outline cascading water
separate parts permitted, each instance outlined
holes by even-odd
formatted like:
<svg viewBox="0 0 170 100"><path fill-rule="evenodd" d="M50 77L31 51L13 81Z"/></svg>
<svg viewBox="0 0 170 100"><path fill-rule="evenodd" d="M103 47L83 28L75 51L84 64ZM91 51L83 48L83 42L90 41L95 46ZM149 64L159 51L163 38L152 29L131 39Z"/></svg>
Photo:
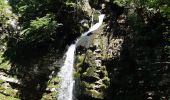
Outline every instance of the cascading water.
<svg viewBox="0 0 170 100"><path fill-rule="evenodd" d="M103 21L105 15L103 14L102 14L97 18L99 18L99 22L92 26L87 32L83 33L81 37L80 38L83 36L85 36L89 34L91 32L96 30L102 25Z"/></svg>
<svg viewBox="0 0 170 100"><path fill-rule="evenodd" d="M76 44L72 44L68 49L68 51L66 53L66 58L63 66L62 66L58 75L61 81L60 83L60 87L58 93L59 91L58 100L72 100L72 93L74 81L72 75L73 71L74 55L75 50L76 46Z"/></svg>
<svg viewBox="0 0 170 100"><path fill-rule="evenodd" d="M80 37L76 40L75 44L70 45L66 53L66 58L64 64L61 68L59 74L58 72L58 76L60 80L60 84L59 84L60 86L58 90L58 96L57 100L74 100L72 99L73 97L73 92L74 80L72 74L73 74L74 66L73 68L74 60L74 54L76 49L76 45L79 40L84 36L88 35L90 32L94 31L100 27L101 26L105 15L104 14L100 14L102 15L99 15L99 22L92 26L89 30L89 31L86 32L81 35L81 37Z"/></svg>

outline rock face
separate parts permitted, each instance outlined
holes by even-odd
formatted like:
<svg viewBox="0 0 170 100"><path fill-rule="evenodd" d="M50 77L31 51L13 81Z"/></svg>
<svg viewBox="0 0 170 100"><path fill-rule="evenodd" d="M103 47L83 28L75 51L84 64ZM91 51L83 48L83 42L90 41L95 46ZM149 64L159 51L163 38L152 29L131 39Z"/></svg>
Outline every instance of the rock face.
<svg viewBox="0 0 170 100"><path fill-rule="evenodd" d="M91 16L92 12L92 9L89 3L89 0L82 0L78 2L78 4L80 8L84 13L85 11L87 15L90 16Z"/></svg>
<svg viewBox="0 0 170 100"><path fill-rule="evenodd" d="M152 89L155 86L162 87L158 83L163 85L169 81L165 78L166 81L162 81L165 79L160 79L157 84L152 81L147 79L151 79L157 76L156 72L151 71L160 66L161 56L163 55L162 50L159 43L160 41L156 43L150 46L149 44L151 43L147 36L142 36L139 34L132 37L132 33L125 35L116 36L107 34L111 34L103 31L106 26L104 24L101 28L96 31L89 37L90 39L88 42L86 41L78 46L76 53L75 70L76 70L75 74L76 84L75 88L77 88L78 93L76 93L79 100L96 100L100 99L105 100L120 99L124 93L124 98L129 98L133 100L136 98L142 100L149 97L148 93L153 92ZM161 64L162 68L166 68L166 64ZM158 94L152 93L154 98ZM134 91L138 93L138 96L135 95ZM85 43L89 46L83 46ZM143 42L140 42L142 38ZM159 63L153 63L157 61ZM140 97L141 94L144 97ZM140 88L146 88L144 89L139 89ZM127 97L130 95L132 97ZM148 87L144 86L148 85Z"/></svg>
<svg viewBox="0 0 170 100"><path fill-rule="evenodd" d="M19 100L18 95L17 91L18 93L18 90L17 89L20 84L19 83L17 79L11 78L9 76L2 72L0 72L0 99L3 100Z"/></svg>
<svg viewBox="0 0 170 100"><path fill-rule="evenodd" d="M107 67L111 67L104 62L109 61L109 59L115 60L114 59L120 58L120 51L122 46L123 40L122 38L114 38L110 39L106 32L104 32L105 25L102 26L102 27L93 33L92 34L90 37L90 41L85 41L86 44L89 45L84 47L81 45L77 47L76 58L75 67L77 72L75 73L79 73L80 76L76 78L78 78L80 87L81 87L79 91L83 92L79 98L84 98L83 100L87 98L89 99L90 98L102 99L106 98L106 93L108 88L110 84L110 79L108 74Z"/></svg>
<svg viewBox="0 0 170 100"><path fill-rule="evenodd" d="M169 91L168 85L170 81L168 78L168 72L167 74L169 64L168 62L164 62L166 58L164 52L164 48L162 32L163 27L159 27L160 24L156 22L152 22L152 20L160 20L160 23L162 23L160 18L155 16L150 16L151 20L146 23L141 20L140 16L135 16L137 22L141 22L139 25L131 20L131 15L120 13L122 14L115 14L110 11L106 18L102 27L94 32L83 41L83 39L77 47L75 65L75 77L76 81L75 88L75 93L78 100L125 100L144 100L151 99L155 100L158 98L167 98L163 95L167 95L167 91ZM159 32L147 30L149 29L157 30ZM130 8L129 13L132 12Z"/></svg>

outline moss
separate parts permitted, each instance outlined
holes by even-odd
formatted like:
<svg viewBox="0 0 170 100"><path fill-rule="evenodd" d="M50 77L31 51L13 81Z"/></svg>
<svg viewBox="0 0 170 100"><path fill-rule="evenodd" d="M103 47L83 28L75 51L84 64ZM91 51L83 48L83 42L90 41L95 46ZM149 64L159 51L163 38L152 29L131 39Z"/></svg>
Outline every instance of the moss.
<svg viewBox="0 0 170 100"><path fill-rule="evenodd" d="M4 82L3 80L0 80L1 81L0 88L0 92L5 94L6 95L13 97L18 97L17 90L11 88L9 84ZM0 100L1 100L1 99L0 98Z"/></svg>
<svg viewBox="0 0 170 100"><path fill-rule="evenodd" d="M0 100L5 100L6 96L2 94L0 94Z"/></svg>
<svg viewBox="0 0 170 100"><path fill-rule="evenodd" d="M54 92L54 91L50 93L44 93L41 99L42 100L56 100L56 98L57 92Z"/></svg>
<svg viewBox="0 0 170 100"><path fill-rule="evenodd" d="M59 82L59 77L56 76L54 77L49 81L52 82Z"/></svg>
<svg viewBox="0 0 170 100"><path fill-rule="evenodd" d="M41 100L53 100L51 95L44 95Z"/></svg>
<svg viewBox="0 0 170 100"><path fill-rule="evenodd" d="M101 85L100 86L99 91L102 92L104 91L109 87L104 84L103 84Z"/></svg>
<svg viewBox="0 0 170 100"><path fill-rule="evenodd" d="M77 56L76 61L76 68L80 67L82 65L85 58L85 56L81 55L82 56Z"/></svg>
<svg viewBox="0 0 170 100"><path fill-rule="evenodd" d="M87 90L86 93L88 95L90 95L94 98L103 99L103 93L101 93L95 90Z"/></svg>
<svg viewBox="0 0 170 100"><path fill-rule="evenodd" d="M84 88L90 85L90 84L84 81L83 80L80 84L82 88L83 87Z"/></svg>
<svg viewBox="0 0 170 100"><path fill-rule="evenodd" d="M0 83L1 85L4 81L0 79Z"/></svg>
<svg viewBox="0 0 170 100"><path fill-rule="evenodd" d="M55 91L49 91L54 88L55 88L55 89L59 87L58 82L59 84L59 78L57 76L53 76L48 82L47 88L48 92L44 92L44 94L42 96L41 100L55 100L56 98L57 92Z"/></svg>
<svg viewBox="0 0 170 100"><path fill-rule="evenodd" d="M5 89L3 85L0 86L0 91L4 90L3 91L6 89L6 87Z"/></svg>
<svg viewBox="0 0 170 100"><path fill-rule="evenodd" d="M5 61L4 63L3 58L4 60L3 56L3 52L0 52L0 68L7 69L11 68L10 67L10 65L9 61Z"/></svg>
<svg viewBox="0 0 170 100"><path fill-rule="evenodd" d="M110 84L110 79L109 78L105 76L102 80L105 85L109 86Z"/></svg>
<svg viewBox="0 0 170 100"><path fill-rule="evenodd" d="M4 84L1 84L0 88L0 92L10 96L13 97L18 97L17 92L18 91L14 89L7 87L9 88L5 88ZM0 98L0 100L1 100L1 99Z"/></svg>
<svg viewBox="0 0 170 100"><path fill-rule="evenodd" d="M74 78L79 78L80 77L80 73L75 71L73 73Z"/></svg>
<svg viewBox="0 0 170 100"><path fill-rule="evenodd" d="M0 100L20 100L20 99L9 96L6 96L2 94L0 94Z"/></svg>
<svg viewBox="0 0 170 100"><path fill-rule="evenodd" d="M55 88L57 87L53 84L49 84L48 87L48 88L53 89L51 88Z"/></svg>
<svg viewBox="0 0 170 100"><path fill-rule="evenodd" d="M9 88L4 91L4 92L9 95L13 97L16 97L17 95L17 91L16 91L13 89Z"/></svg>
<svg viewBox="0 0 170 100"><path fill-rule="evenodd" d="M86 76L92 76L96 77L95 70L97 70L93 67L88 67L90 68L87 68L86 72L82 73Z"/></svg>
<svg viewBox="0 0 170 100"><path fill-rule="evenodd" d="M59 79L56 75L55 77L54 77L48 81L48 85L47 88L52 89L53 88L57 88L58 87Z"/></svg>
<svg viewBox="0 0 170 100"><path fill-rule="evenodd" d="M77 62L82 63L83 62L85 57L82 55L83 56L78 56L77 61Z"/></svg>
<svg viewBox="0 0 170 100"><path fill-rule="evenodd" d="M47 88L51 90L51 89L56 88L60 87L59 86L58 84L59 82L59 78L57 76L53 76L48 82L48 84ZM42 100L55 100L56 98L57 92L55 91L53 91L49 93L44 93L41 99Z"/></svg>
<svg viewBox="0 0 170 100"><path fill-rule="evenodd" d="M21 100L19 98L15 98L10 96L7 96L6 100Z"/></svg>
<svg viewBox="0 0 170 100"><path fill-rule="evenodd" d="M82 81L80 84L81 86L87 89L88 88L92 88L96 85L95 84L87 83L89 82Z"/></svg>
<svg viewBox="0 0 170 100"><path fill-rule="evenodd" d="M0 63L1 68L8 69L10 68L10 64L7 60L6 62Z"/></svg>

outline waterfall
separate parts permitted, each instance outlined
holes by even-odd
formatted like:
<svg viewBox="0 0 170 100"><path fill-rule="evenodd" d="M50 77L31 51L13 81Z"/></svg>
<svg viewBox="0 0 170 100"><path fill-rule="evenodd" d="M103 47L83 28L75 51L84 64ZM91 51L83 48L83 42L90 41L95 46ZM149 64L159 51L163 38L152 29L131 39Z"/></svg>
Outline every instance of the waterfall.
<svg viewBox="0 0 170 100"><path fill-rule="evenodd" d="M59 73L58 74L59 80L60 78L60 82L59 84L60 86L58 90L58 95L57 100L73 100L73 89L74 83L73 74L74 66L73 68L74 64L74 54L76 49L76 45L80 39L84 36L88 35L90 32L94 31L99 28L102 24L104 18L104 14L100 14L102 15L99 15L99 22L92 26L89 30L89 31L86 32L81 35L81 37L80 37L76 40L75 44L70 45L66 53L66 58L64 64L61 68Z"/></svg>
<svg viewBox="0 0 170 100"><path fill-rule="evenodd" d="M62 66L58 75L61 81L60 84L60 88L58 92L59 93L58 98L58 100L72 100L72 93L74 81L72 76L73 72L74 57L75 47L76 49L76 44L72 44L68 49L68 51L66 53L66 58L63 66Z"/></svg>
<svg viewBox="0 0 170 100"><path fill-rule="evenodd" d="M100 14L102 15L98 16L99 20L99 22L94 25L86 32L82 34L82 36L86 36L87 35L91 32L96 30L102 25L103 21L105 15L104 14Z"/></svg>

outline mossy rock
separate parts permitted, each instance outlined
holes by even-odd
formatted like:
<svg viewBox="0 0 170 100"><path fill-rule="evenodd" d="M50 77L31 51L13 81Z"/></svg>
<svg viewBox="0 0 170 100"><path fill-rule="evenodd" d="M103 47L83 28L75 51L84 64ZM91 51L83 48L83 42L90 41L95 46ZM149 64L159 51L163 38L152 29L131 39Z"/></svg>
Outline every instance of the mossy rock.
<svg viewBox="0 0 170 100"><path fill-rule="evenodd" d="M50 91L55 88L55 89L59 87L58 82L59 84L59 78L57 76L53 76L48 82L47 90L49 90L49 92L45 92L42 97L41 100L55 100L56 98L57 92L55 91Z"/></svg>
<svg viewBox="0 0 170 100"><path fill-rule="evenodd" d="M11 66L9 62L10 61L2 61L4 60L3 56L3 52L0 52L0 68L7 69L9 69Z"/></svg>
<svg viewBox="0 0 170 100"><path fill-rule="evenodd" d="M0 83L1 85L4 81L0 79Z"/></svg>
<svg viewBox="0 0 170 100"><path fill-rule="evenodd" d="M80 83L81 87L85 88L85 87L89 86L89 83L88 83L84 81L83 81Z"/></svg>
<svg viewBox="0 0 170 100"><path fill-rule="evenodd" d="M0 94L0 100L20 100L20 99L12 97L13 96L7 96L3 94Z"/></svg>
<svg viewBox="0 0 170 100"><path fill-rule="evenodd" d="M85 89L83 89L85 94L94 98L103 99L103 92L100 92L94 89L95 85L96 84L87 83L89 82L82 81L81 84L82 89L83 88Z"/></svg>
<svg viewBox="0 0 170 100"><path fill-rule="evenodd" d="M9 88L7 88L4 92L9 95L13 97L17 97L17 91L13 89Z"/></svg>
<svg viewBox="0 0 170 100"><path fill-rule="evenodd" d="M56 98L57 92L54 92L50 93L46 94L48 93L44 93L44 95L43 95L41 100L55 100Z"/></svg>
<svg viewBox="0 0 170 100"><path fill-rule="evenodd" d="M19 98L15 98L10 96L7 96L5 100L21 100Z"/></svg>
<svg viewBox="0 0 170 100"><path fill-rule="evenodd" d="M51 84L56 85L59 83L59 78L56 76L54 77L48 81L48 86L53 85Z"/></svg>
<svg viewBox="0 0 170 100"><path fill-rule="evenodd" d="M95 69L96 71L95 67L90 67L88 68L87 68L86 72L83 73L84 76L86 76L98 78L99 77L98 74L95 73Z"/></svg>
<svg viewBox="0 0 170 100"><path fill-rule="evenodd" d="M82 63L84 60L85 56L83 55L79 56L77 56L77 63Z"/></svg>
<svg viewBox="0 0 170 100"><path fill-rule="evenodd" d="M99 92L95 90L87 90L86 89L85 94L89 95L94 98L101 99L105 98L104 97L104 94Z"/></svg>
<svg viewBox="0 0 170 100"><path fill-rule="evenodd" d="M82 81L81 84L81 86L87 89L92 88L96 85L95 84L86 82L84 81Z"/></svg>
<svg viewBox="0 0 170 100"><path fill-rule="evenodd" d="M76 61L76 68L79 68L83 63L85 56L81 55L82 56L77 56Z"/></svg>
<svg viewBox="0 0 170 100"><path fill-rule="evenodd" d="M2 84L0 87L0 91L2 91L6 90L6 89Z"/></svg>
<svg viewBox="0 0 170 100"><path fill-rule="evenodd" d="M108 77L104 77L102 80L105 85L109 86L110 84L110 79Z"/></svg>
<svg viewBox="0 0 170 100"><path fill-rule="evenodd" d="M81 74L78 72L74 71L73 75L75 79L76 78L79 78Z"/></svg>
<svg viewBox="0 0 170 100"><path fill-rule="evenodd" d="M7 61L4 62L0 61L0 68L2 68L8 70L11 66L9 62Z"/></svg>
<svg viewBox="0 0 170 100"><path fill-rule="evenodd" d="M58 88L59 87L58 82L59 84L59 78L55 76L56 77L54 77L50 80L48 82L47 89L50 90L55 89L53 88Z"/></svg>

